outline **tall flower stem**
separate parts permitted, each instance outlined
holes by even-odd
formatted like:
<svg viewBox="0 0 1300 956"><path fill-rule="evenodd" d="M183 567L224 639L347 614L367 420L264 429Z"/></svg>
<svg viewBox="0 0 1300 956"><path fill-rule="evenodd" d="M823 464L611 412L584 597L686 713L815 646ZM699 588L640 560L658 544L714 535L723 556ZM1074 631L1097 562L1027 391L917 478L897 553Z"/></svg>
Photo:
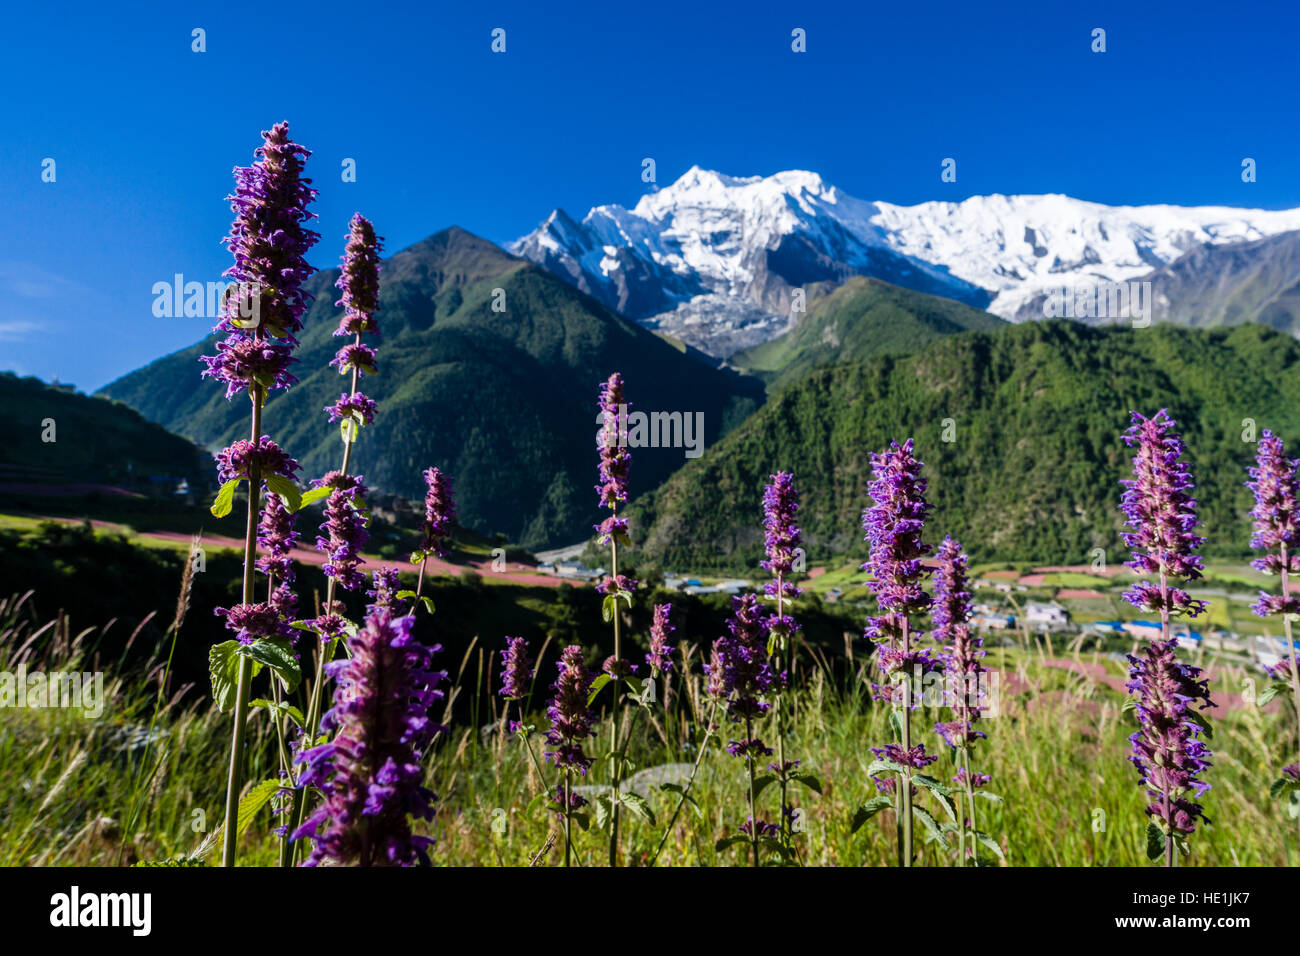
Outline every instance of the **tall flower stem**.
<svg viewBox="0 0 1300 956"><path fill-rule="evenodd" d="M426 553L421 559L417 584L416 594L417 601L421 596L427 565L428 557Z"/></svg>
<svg viewBox="0 0 1300 956"><path fill-rule="evenodd" d="M310 701L304 728L307 733L307 746L314 746L319 730L325 680L324 667L333 649L333 642L318 641L315 669ZM290 832L296 832L303 823L306 809L306 794L304 788L298 787L295 791ZM349 421L348 440L344 442L344 448L340 472L345 478L349 473L353 445L357 437L358 427L356 421ZM327 584L325 607L328 614L335 599L337 583L336 577L329 577ZM351 375L351 395L356 396L358 389L360 370L354 366ZM296 843L281 860L282 865L293 866L296 850ZM361 345L361 333L357 332L353 344Z"/></svg>
<svg viewBox="0 0 1300 956"><path fill-rule="evenodd" d="M1161 642L1167 642L1171 639L1170 628L1168 575L1162 566L1159 575L1159 587L1161 599ZM1165 837L1165 867L1172 867L1174 863L1174 838L1172 830ZM1167 782L1162 788L1162 798L1166 820L1171 818L1171 796Z"/></svg>
<svg viewBox="0 0 1300 956"><path fill-rule="evenodd" d="M1291 663L1291 681L1296 710L1298 743L1300 743L1300 671L1297 667L1297 661L1291 616L1283 614L1283 628ZM1289 556L1287 547L1284 542L1280 547L1281 566L1280 571L1281 590L1285 602L1290 602Z"/></svg>
<svg viewBox="0 0 1300 956"><path fill-rule="evenodd" d="M715 728L714 719L719 705L715 699L711 706L704 738L700 744L687 782L680 795L673 813L666 826L656 849L647 865L653 867L661 853L690 793L709 742L714 733Z"/></svg>
<svg viewBox="0 0 1300 956"><path fill-rule="evenodd" d="M242 784L243 756L251 676L251 659L241 653L238 664L236 696L233 713L233 723L224 820L222 862L224 867L234 867L236 858L238 833L237 824L239 794ZM254 582L261 481L260 466L255 456L249 471L248 506L242 588L242 603L249 604L254 601ZM263 387L255 384L250 390L252 407L251 420L251 441L255 449L261 438Z"/></svg>
<svg viewBox="0 0 1300 956"><path fill-rule="evenodd" d="M758 848L759 830L755 791L756 787L755 754L752 750L747 754L748 768L748 802L749 810L750 840L752 852L752 864L756 869L759 865L759 852ZM753 738L752 718L747 716L745 721L746 731L746 740L750 742Z"/></svg>
<svg viewBox="0 0 1300 956"><path fill-rule="evenodd" d="M911 868L913 843L912 824L912 795L911 768L905 768L900 781L902 827L903 833L903 850L902 865L907 868ZM911 674L906 672L903 683L902 746L905 751L911 751ZM910 656L910 622L905 614L902 620L902 648L905 661Z"/></svg>
<svg viewBox="0 0 1300 956"><path fill-rule="evenodd" d="M780 806L778 820L780 828L779 833L782 845L789 847L791 841L786 812L788 796L787 792L788 788L785 755L785 736L784 715L785 689L781 687L774 702L777 739L777 763L781 770L779 782L780 792ZM784 605L783 574L778 573L776 578L777 586L777 619L784 619ZM777 675L784 673L785 642L783 634L775 649Z"/></svg>
<svg viewBox="0 0 1300 956"><path fill-rule="evenodd" d="M619 688L620 678L614 677L614 697L611 726L613 760L612 787L614 798L611 809L611 825L608 858L609 866L617 867L620 820L620 803L618 799L622 777L623 753L619 746L624 709ZM612 618L614 637L614 662L616 675L621 658L620 616L616 598ZM614 581L618 581L618 543L615 537L611 542L611 576ZM612 507L613 518L617 519L617 504Z"/></svg>
<svg viewBox="0 0 1300 956"><path fill-rule="evenodd" d="M973 835L977 830L976 815L973 787L969 765L969 747L963 746L961 751L963 775L965 779L966 811L969 815L969 828ZM959 846L962 867L968 866L966 855L966 827L963 823L959 830Z"/></svg>

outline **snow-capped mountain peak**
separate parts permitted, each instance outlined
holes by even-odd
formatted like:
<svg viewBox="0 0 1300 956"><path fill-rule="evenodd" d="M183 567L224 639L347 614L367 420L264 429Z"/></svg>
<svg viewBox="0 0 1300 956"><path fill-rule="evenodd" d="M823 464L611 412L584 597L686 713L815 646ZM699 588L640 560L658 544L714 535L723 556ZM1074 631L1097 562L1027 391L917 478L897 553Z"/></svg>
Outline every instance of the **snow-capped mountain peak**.
<svg viewBox="0 0 1300 956"><path fill-rule="evenodd" d="M1162 205L1113 207L1056 194L974 196L959 202L932 201L911 206L856 200L807 170L788 170L768 176L735 177L693 166L672 184L643 195L631 209L616 204L593 207L579 223L558 209L534 231L511 245L512 250L543 265L623 313L719 356L779 334L791 325L792 291L807 284L861 274L972 304L1013 320L1031 317L1041 296L1054 289L1136 279L1200 245L1250 241L1300 228L1300 209L1279 211Z"/></svg>

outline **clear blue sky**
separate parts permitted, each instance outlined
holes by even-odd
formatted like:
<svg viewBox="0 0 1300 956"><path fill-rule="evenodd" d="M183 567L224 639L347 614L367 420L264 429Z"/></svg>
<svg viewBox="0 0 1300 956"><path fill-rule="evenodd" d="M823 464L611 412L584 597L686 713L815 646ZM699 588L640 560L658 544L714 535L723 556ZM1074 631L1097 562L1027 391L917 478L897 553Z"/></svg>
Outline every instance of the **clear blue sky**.
<svg viewBox="0 0 1300 956"><path fill-rule="evenodd" d="M216 279L229 261L218 241L228 228L231 167L249 163L261 129L287 118L296 139L315 150L309 168L321 192L315 265L335 265L350 214L364 211L395 251L453 223L498 242L516 238L558 205L579 216L595 203L637 201L642 157L655 157L661 185L695 164L740 176L807 167L859 198L906 203L990 193L1060 192L1106 203L1220 204L1277 208L1300 205L1300 62L1295 49L1300 20L1295 3L1014 3L862 3L634 3L546 4L330 2L298 5L263 3L10 5L0 75L5 102L0 140L0 367L94 388L206 333L205 319L153 318L151 286L178 273L200 281ZM939 161L958 158L958 183L940 183ZM1239 180L1243 156L1258 160L1258 183ZM1092 28L1107 29L1107 53L1089 52ZM790 52L792 28L806 29L808 53ZM342 158L357 159L358 182L341 182ZM207 53L190 52L194 27L206 29ZM489 50L495 26L507 30L504 55ZM57 182L40 181L45 157L56 160Z"/></svg>

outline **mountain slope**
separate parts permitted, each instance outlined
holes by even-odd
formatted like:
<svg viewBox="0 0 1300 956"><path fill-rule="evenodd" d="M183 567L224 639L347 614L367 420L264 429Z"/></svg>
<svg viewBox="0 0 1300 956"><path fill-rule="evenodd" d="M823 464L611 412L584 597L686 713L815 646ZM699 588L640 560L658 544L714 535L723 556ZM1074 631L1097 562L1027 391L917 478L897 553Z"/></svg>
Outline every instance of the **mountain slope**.
<svg viewBox="0 0 1300 956"><path fill-rule="evenodd" d="M1031 300L1057 288L1136 279L1202 245L1250 242L1300 228L1300 209L1276 211L1213 207L1144 206L1112 207L1059 195L977 196L958 202L929 202L908 206L858 200L806 171L792 170L765 177L732 177L694 167L672 184L642 197L631 210L614 204L594 207L578 222L559 210L511 248L633 318L720 357L776 337L788 329L794 288L863 274L918 291L948 297L1010 319L1043 317L1027 307Z"/></svg>
<svg viewBox="0 0 1300 956"><path fill-rule="evenodd" d="M771 392L820 366L866 360L881 355L913 352L941 336L969 330L994 330L1006 325L1000 318L954 301L908 290L870 278L852 277L839 286L816 286L805 316L792 330L774 340L734 354L728 362L746 372L760 376L768 381Z"/></svg>
<svg viewBox="0 0 1300 956"><path fill-rule="evenodd" d="M532 546L568 542L589 534L594 520L596 405L599 382L616 370L623 373L634 409L702 412L709 444L761 402L761 383L709 367L605 308L540 268L455 227L392 256L381 274L379 376L364 379L363 390L379 402L380 415L363 433L353 460L370 485L415 499L423 497L422 468L436 464L454 476L462 524ZM342 445L322 409L344 390L346 380L326 365L340 342L332 335L340 312L333 305L336 269L312 278L316 302L307 314L295 371L302 382L268 400L264 427L315 476L338 466ZM198 379L198 356L212 347L207 341L159 360L105 387L102 392L211 447L222 444L246 432L247 402L225 402L217 385ZM633 492L651 489L684 461L684 449L638 449ZM491 308L504 295L504 313Z"/></svg>
<svg viewBox="0 0 1300 956"><path fill-rule="evenodd" d="M181 478L206 487L212 480L200 451L192 443L143 418L137 411L120 404L80 394L66 386L48 385L35 378L21 378L9 372L0 372L0 404L9 409L13 427L7 440L0 444L0 481L34 486L32 490L56 491L59 484L113 485L134 488L149 484L150 478L172 478L153 490L169 494Z"/></svg>
<svg viewBox="0 0 1300 956"><path fill-rule="evenodd" d="M928 538L933 544L950 532L980 559L1030 560L1041 563L1087 563L1098 546L1113 564L1128 557L1120 544L1119 479L1127 474L1130 454L1120 439L1131 409L1149 414L1168 406L1187 441L1210 553L1240 554L1247 548L1249 495L1242 486L1256 447L1242 441L1244 418L1273 429L1291 442L1300 437L1300 343L1257 324L1207 331L1161 326L1139 330L1051 321L944 337L914 355L820 369L793 383L702 458L692 462L632 509L635 551L668 567L753 567L762 550L761 493L770 472L792 470L803 498L800 519L811 561L835 554L865 555L860 525L873 450L914 435L936 509ZM953 442L941 441L946 418L956 427Z"/></svg>

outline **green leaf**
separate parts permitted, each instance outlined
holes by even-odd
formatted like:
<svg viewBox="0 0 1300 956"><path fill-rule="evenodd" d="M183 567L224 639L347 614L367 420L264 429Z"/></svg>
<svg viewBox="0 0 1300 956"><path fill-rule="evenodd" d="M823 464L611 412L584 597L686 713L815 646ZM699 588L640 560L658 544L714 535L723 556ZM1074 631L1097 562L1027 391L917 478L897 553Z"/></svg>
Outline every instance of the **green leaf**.
<svg viewBox="0 0 1300 956"><path fill-rule="evenodd" d="M1149 859L1154 860L1160 859L1164 855L1166 848L1166 839L1164 834L1154 822L1148 822L1146 834L1146 852Z"/></svg>
<svg viewBox="0 0 1300 956"><path fill-rule="evenodd" d="M410 563L415 564L420 564L426 556L426 553L422 550L416 550L410 554Z"/></svg>
<svg viewBox="0 0 1300 956"><path fill-rule="evenodd" d="M265 707L273 714L283 715L294 721L297 726L302 727L305 721L303 715L299 709L285 701L277 702L263 698L259 698L250 702L250 708Z"/></svg>
<svg viewBox="0 0 1300 956"><path fill-rule="evenodd" d="M1292 691L1290 685L1284 682L1275 680L1270 682L1261 694L1257 702L1259 707L1263 707L1277 697L1288 694Z"/></svg>
<svg viewBox="0 0 1300 956"><path fill-rule="evenodd" d="M618 796L620 800L632 813L653 826L656 822L653 812L645 799L639 794L632 791L625 791Z"/></svg>
<svg viewBox="0 0 1300 956"><path fill-rule="evenodd" d="M241 658L240 648L244 647L236 639L212 646L209 651L209 671L214 700L220 712L227 712L233 707L237 691L239 662ZM252 676L256 676L261 666L255 660L252 664Z"/></svg>
<svg viewBox="0 0 1300 956"><path fill-rule="evenodd" d="M768 774L764 774L757 777L754 782L754 796L756 800L760 796L767 786L777 781L775 776Z"/></svg>
<svg viewBox="0 0 1300 956"><path fill-rule="evenodd" d="M896 773L900 775L904 774L905 768L898 764L892 761L882 760L875 760L869 766L867 770L867 776L875 776L880 774L889 772Z"/></svg>
<svg viewBox="0 0 1300 956"><path fill-rule="evenodd" d="M991 852L1000 860L1005 862L1005 856L1001 848L995 840L988 834L982 831L973 831L973 834L978 843L983 846Z"/></svg>
<svg viewBox="0 0 1300 956"><path fill-rule="evenodd" d="M530 800L525 809L525 815L531 818L533 817L538 807L542 805L549 799L550 795L546 790L538 793Z"/></svg>
<svg viewBox="0 0 1300 956"><path fill-rule="evenodd" d="M943 833L934 819L925 809L917 805L913 805L912 810L914 817L920 821L927 833L927 842L937 842L942 846L947 846Z"/></svg>
<svg viewBox="0 0 1300 956"><path fill-rule="evenodd" d="M1270 797L1277 798L1293 792L1300 791L1300 782L1284 777L1274 781L1270 787Z"/></svg>
<svg viewBox="0 0 1300 956"><path fill-rule="evenodd" d="M607 795L603 794L592 800L595 818L595 824L598 830L605 830L611 818L611 804Z"/></svg>
<svg viewBox="0 0 1300 956"><path fill-rule="evenodd" d="M432 599L427 596L419 595L414 591L409 589L404 589L397 592L395 596L398 600L405 599L414 599L418 596L428 613L433 615L435 608Z"/></svg>
<svg viewBox="0 0 1300 956"><path fill-rule="evenodd" d="M1190 714L1191 721L1200 727L1206 739L1213 739L1213 728L1208 716L1203 712L1199 711L1194 713Z"/></svg>
<svg viewBox="0 0 1300 956"><path fill-rule="evenodd" d="M953 791L949 788L935 779L923 774L915 774L912 779L914 783L931 791L943 806L950 820L956 821L956 813L950 795Z"/></svg>
<svg viewBox="0 0 1300 956"><path fill-rule="evenodd" d="M270 667L286 688L291 694L301 680L301 669L288 642L263 639L259 639L247 645L241 645L238 652Z"/></svg>
<svg viewBox="0 0 1300 956"><path fill-rule="evenodd" d="M1003 802L1003 798L998 794L980 789L975 789L973 792L974 797L984 799L996 803Z"/></svg>
<svg viewBox="0 0 1300 956"><path fill-rule="evenodd" d="M601 689L611 681L610 675L606 674L600 674L592 683L589 692L587 704L590 706Z"/></svg>
<svg viewBox="0 0 1300 956"><path fill-rule="evenodd" d="M606 595L602 603L602 618L605 623L611 622L616 611L616 598L614 594Z"/></svg>
<svg viewBox="0 0 1300 956"><path fill-rule="evenodd" d="M282 475L271 475L265 478L265 482L269 490L279 495L284 503L287 510L292 513L298 511L302 506L302 495L292 480Z"/></svg>
<svg viewBox="0 0 1300 956"><path fill-rule="evenodd" d="M575 811L570 814L571 821L578 824L579 828L585 832L589 829L590 821L589 814L585 811Z"/></svg>
<svg viewBox="0 0 1300 956"><path fill-rule="evenodd" d="M790 779L798 782L818 794L822 794L822 787L820 782L817 777L811 774L799 772L791 774Z"/></svg>
<svg viewBox="0 0 1300 956"><path fill-rule="evenodd" d="M749 838L744 835L734 835L718 840L715 844L715 852L723 852L732 847L738 845L749 844Z"/></svg>
<svg viewBox="0 0 1300 956"><path fill-rule="evenodd" d="M892 808L893 804L891 797L881 795L867 801L858 808L854 815L850 832L855 832L870 819L882 810Z"/></svg>
<svg viewBox="0 0 1300 956"><path fill-rule="evenodd" d="M679 794L685 802L690 804L698 817L702 819L705 813L693 796L680 785L675 783L664 783L659 786L661 791L671 792Z"/></svg>
<svg viewBox="0 0 1300 956"><path fill-rule="evenodd" d="M299 499L299 510L307 506L325 498L329 495L332 489L328 487L319 487L302 492Z"/></svg>
<svg viewBox="0 0 1300 956"><path fill-rule="evenodd" d="M230 513L233 507L233 497L237 487L243 479L237 478L226 482L221 486L210 509L210 513L217 518L224 517Z"/></svg>

